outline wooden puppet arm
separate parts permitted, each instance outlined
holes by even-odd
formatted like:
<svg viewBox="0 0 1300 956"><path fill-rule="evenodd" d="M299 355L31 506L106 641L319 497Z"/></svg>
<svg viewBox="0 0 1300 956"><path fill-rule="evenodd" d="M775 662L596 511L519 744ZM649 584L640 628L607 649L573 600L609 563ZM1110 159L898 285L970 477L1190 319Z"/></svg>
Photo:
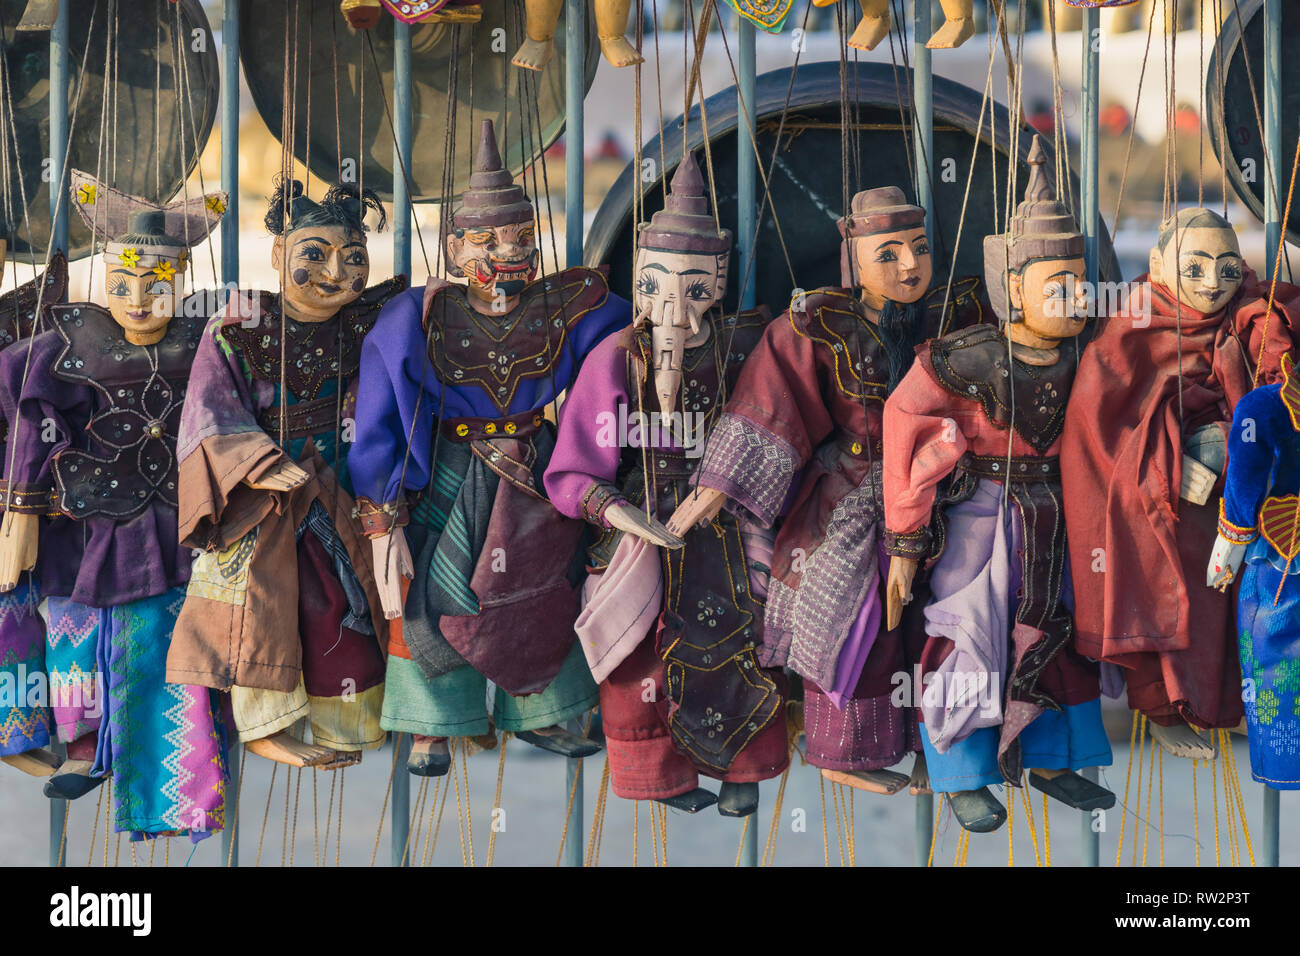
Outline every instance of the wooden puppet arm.
<svg viewBox="0 0 1300 956"><path fill-rule="evenodd" d="M7 511L0 525L0 592L9 592L15 588L23 572L34 568L38 554L40 517L36 515Z"/></svg>

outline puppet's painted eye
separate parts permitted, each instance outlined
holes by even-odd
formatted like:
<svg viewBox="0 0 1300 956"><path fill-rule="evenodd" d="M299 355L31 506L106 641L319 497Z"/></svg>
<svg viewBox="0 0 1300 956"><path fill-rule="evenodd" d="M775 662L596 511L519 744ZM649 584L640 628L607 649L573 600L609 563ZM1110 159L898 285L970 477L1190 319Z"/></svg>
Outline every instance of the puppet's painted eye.
<svg viewBox="0 0 1300 956"><path fill-rule="evenodd" d="M1185 264L1181 272L1183 277L1193 279L1200 278L1205 274L1199 261L1193 261Z"/></svg>
<svg viewBox="0 0 1300 956"><path fill-rule="evenodd" d="M1236 281L1242 279L1242 270L1240 265L1236 263L1225 263L1220 269L1220 273L1221 277L1227 280Z"/></svg>
<svg viewBox="0 0 1300 956"><path fill-rule="evenodd" d="M112 283L108 290L109 294L115 296L127 296L129 293L128 285L123 279L119 278Z"/></svg>
<svg viewBox="0 0 1300 956"><path fill-rule="evenodd" d="M321 262L325 260L325 254L323 249L317 245L306 245L299 248L298 258L308 261L317 262Z"/></svg>
<svg viewBox="0 0 1300 956"><path fill-rule="evenodd" d="M368 256L366 252L360 250L356 250L347 256L344 263L350 266L364 266L368 264Z"/></svg>
<svg viewBox="0 0 1300 956"><path fill-rule="evenodd" d="M701 301L710 298L711 294L711 287L702 281L695 281L688 286L685 291L685 297L692 300Z"/></svg>
<svg viewBox="0 0 1300 956"><path fill-rule="evenodd" d="M636 288L638 292L647 295L653 295L659 291L659 285L657 279L652 275L644 272L637 280Z"/></svg>
<svg viewBox="0 0 1300 956"><path fill-rule="evenodd" d="M891 249L888 248L879 250L875 258L875 262L880 263L887 263L897 261L897 254Z"/></svg>
<svg viewBox="0 0 1300 956"><path fill-rule="evenodd" d="M930 253L929 245L927 240L922 239L915 244L914 249L915 254L919 256L923 255L928 256Z"/></svg>

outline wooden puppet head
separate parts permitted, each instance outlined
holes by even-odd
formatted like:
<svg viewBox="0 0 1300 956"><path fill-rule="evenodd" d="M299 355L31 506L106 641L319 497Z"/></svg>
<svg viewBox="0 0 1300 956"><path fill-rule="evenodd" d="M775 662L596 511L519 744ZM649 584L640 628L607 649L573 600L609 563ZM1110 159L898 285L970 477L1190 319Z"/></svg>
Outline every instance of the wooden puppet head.
<svg viewBox="0 0 1300 956"><path fill-rule="evenodd" d="M1236 234L1229 222L1217 213L1203 208L1183 209L1162 223L1157 242L1150 255L1149 266L1151 282L1165 287L1187 308L1211 316L1223 309L1242 285L1245 266Z"/></svg>
<svg viewBox="0 0 1300 956"><path fill-rule="evenodd" d="M673 413L682 379L682 364L687 341L701 332L705 316L725 295L732 240L730 231L719 229L710 211L703 179L693 153L688 153L675 172L663 209L653 215L650 223L641 226L634 272L634 327L650 326L655 388L662 414Z"/></svg>
<svg viewBox="0 0 1300 956"><path fill-rule="evenodd" d="M513 310L524 287L536 277L540 260L533 206L502 163L491 120L484 120L473 173L444 240L448 273L454 276L467 278L469 303L481 314L503 316Z"/></svg>
<svg viewBox="0 0 1300 956"><path fill-rule="evenodd" d="M168 325L179 309L183 293L183 275L188 265L189 249L184 240L166 233L166 219L163 210L136 211L131 215L129 231L106 244L104 249L105 285L109 310L113 318L124 331L127 341L136 345L154 345L165 336Z"/></svg>
<svg viewBox="0 0 1300 956"><path fill-rule="evenodd" d="M905 305L919 301L927 292L933 276L932 262L926 230L924 209L907 203L901 188L889 186L859 192L852 199L850 213L838 223L843 240L841 251L841 282L844 287L860 289L866 304L879 311L888 300Z"/></svg>
<svg viewBox="0 0 1300 956"><path fill-rule="evenodd" d="M361 194L355 186L337 184L331 187L319 203L305 196L301 182L278 183L265 220L275 238L272 250L272 265L282 276L281 300L287 315L302 322L324 322L358 298L367 286L370 270L364 215L368 209L379 213L381 230L386 219L377 197L370 189Z"/></svg>
<svg viewBox="0 0 1300 956"><path fill-rule="evenodd" d="M1023 200L1012 218L1007 233L989 236L984 239L986 287L995 313L1003 323L1023 324L1024 329L1039 341L1054 342L1080 334L1087 322L1088 302L1083 236L1077 229L1070 211L1057 199L1045 170L1046 156L1041 137L1035 136L1027 160L1031 171Z"/></svg>

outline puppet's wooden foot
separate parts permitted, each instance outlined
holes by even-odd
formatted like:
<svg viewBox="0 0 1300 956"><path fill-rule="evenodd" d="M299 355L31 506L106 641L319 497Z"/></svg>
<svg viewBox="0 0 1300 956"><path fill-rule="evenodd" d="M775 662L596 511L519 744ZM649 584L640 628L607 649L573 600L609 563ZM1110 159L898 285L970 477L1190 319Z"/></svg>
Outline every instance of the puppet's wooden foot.
<svg viewBox="0 0 1300 956"><path fill-rule="evenodd" d="M1244 736L1248 736L1248 724L1246 719L1244 716L1237 726L1231 729L1231 732Z"/></svg>
<svg viewBox="0 0 1300 956"><path fill-rule="evenodd" d="M104 776L91 776L92 761L86 760L66 760L59 768L45 783L43 792L48 798L71 800L82 796L99 786L105 780Z"/></svg>
<svg viewBox="0 0 1300 956"><path fill-rule="evenodd" d="M513 57L512 62L515 66L536 71L541 71L553 55L553 41L549 39L545 40L535 40L527 38Z"/></svg>
<svg viewBox="0 0 1300 956"><path fill-rule="evenodd" d="M19 31L45 32L51 30L57 18L59 6L58 0L28 0L22 16L15 29Z"/></svg>
<svg viewBox="0 0 1300 956"><path fill-rule="evenodd" d="M336 752L329 748L306 743L295 738L286 730L270 736L247 742L245 746L248 752L276 762L296 767L320 767L335 758Z"/></svg>
<svg viewBox="0 0 1300 956"><path fill-rule="evenodd" d="M883 40L888 36L891 26L891 19L887 15L880 17L863 17L847 42L848 46L854 49L865 51L871 51Z"/></svg>
<svg viewBox="0 0 1300 956"><path fill-rule="evenodd" d="M378 0L341 0L341 10L345 18L354 29L367 30L377 25L383 15L383 9Z"/></svg>
<svg viewBox="0 0 1300 956"><path fill-rule="evenodd" d="M657 802L673 809L692 814L718 803L718 796L703 788L698 787L685 793L663 798L655 798Z"/></svg>
<svg viewBox="0 0 1300 956"><path fill-rule="evenodd" d="M331 756L326 762L316 765L317 769L328 771L342 770L361 763L362 755L361 751L331 751Z"/></svg>
<svg viewBox="0 0 1300 956"><path fill-rule="evenodd" d="M0 761L5 763L29 775L39 777L47 777L55 773L61 764L60 758L51 751L44 749L36 749L26 752L12 755L0 756Z"/></svg>
<svg viewBox="0 0 1300 956"><path fill-rule="evenodd" d="M1029 771L1029 782L1037 789L1049 796L1076 809L1087 811L1112 808L1117 801L1114 793L1074 772L1060 769L1054 770L1034 768Z"/></svg>
<svg viewBox="0 0 1300 956"><path fill-rule="evenodd" d="M1000 828L1006 820L1007 814L1005 809L986 786L976 790L962 791L947 793L948 801L960 825L966 830L979 833L992 832Z"/></svg>
<svg viewBox="0 0 1300 956"><path fill-rule="evenodd" d="M413 740L411 751L406 765L409 773L416 776L431 777L443 776L448 772L451 762L447 738L437 737L427 737L416 735Z"/></svg>
<svg viewBox="0 0 1300 956"><path fill-rule="evenodd" d="M717 800L717 808L720 815L728 817L741 818L749 816L756 812L758 806L759 790L757 782L724 782L720 787Z"/></svg>
<svg viewBox="0 0 1300 956"><path fill-rule="evenodd" d="M939 29L926 44L928 49L952 49L960 46L975 34L975 25L972 18L947 19Z"/></svg>
<svg viewBox="0 0 1300 956"><path fill-rule="evenodd" d="M586 738L569 732L558 726L552 726L545 728L528 731L518 731L515 735L518 739L544 750L571 758L580 758L593 755L602 749L599 744Z"/></svg>
<svg viewBox="0 0 1300 956"><path fill-rule="evenodd" d="M612 67L623 68L644 62L643 58L626 38L622 35L600 39L600 44L603 55Z"/></svg>
<svg viewBox="0 0 1300 956"><path fill-rule="evenodd" d="M1213 760L1216 755L1214 744L1201 736L1185 723L1180 723L1170 726L1165 726L1149 722L1152 738L1167 752L1174 756L1190 759Z"/></svg>
<svg viewBox="0 0 1300 956"><path fill-rule="evenodd" d="M921 795L928 795L933 793L928 772L928 768L923 751L917 751L909 780L909 794L914 796Z"/></svg>
<svg viewBox="0 0 1300 956"><path fill-rule="evenodd" d="M909 784L909 777L893 771L883 770L869 770L842 771L823 768L820 773L827 781L852 787L859 790L884 795L896 794Z"/></svg>

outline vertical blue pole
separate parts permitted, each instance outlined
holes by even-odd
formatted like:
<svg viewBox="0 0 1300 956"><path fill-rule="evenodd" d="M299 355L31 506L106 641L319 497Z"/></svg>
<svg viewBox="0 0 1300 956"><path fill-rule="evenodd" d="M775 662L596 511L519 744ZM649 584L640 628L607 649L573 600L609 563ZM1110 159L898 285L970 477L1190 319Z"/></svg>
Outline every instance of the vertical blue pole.
<svg viewBox="0 0 1300 956"><path fill-rule="evenodd" d="M411 168L412 125L411 26L394 20L394 84L393 97L395 126L393 200L394 231L393 235L394 274L410 276L412 271L412 211L406 176ZM397 734L393 744L396 749L396 762L393 773L391 811L391 860L394 867L405 866L410 825L410 776L406 769L406 760L410 751L412 737L408 734Z"/></svg>
<svg viewBox="0 0 1300 956"><path fill-rule="evenodd" d="M1264 121L1266 176L1266 263L1269 277L1273 278L1278 251L1283 240L1281 232L1281 175L1282 145L1280 107L1281 103L1281 0L1264 0ZM1280 860L1280 824L1279 791L1264 785L1263 790L1263 866L1278 867Z"/></svg>
<svg viewBox="0 0 1300 956"><path fill-rule="evenodd" d="M59 4L58 14L50 35L50 82L49 91L51 184L50 188L51 236L53 250L66 252L68 246L67 201L64 197L66 171L64 165L68 136L68 102L70 54L69 45L69 3ZM67 800L51 799L49 809L50 828L49 863L54 867L66 862L66 835L65 820Z"/></svg>
<svg viewBox="0 0 1300 956"><path fill-rule="evenodd" d="M1082 38L1082 150L1081 212L1085 246L1086 277L1095 290L1100 275L1099 246L1100 231L1098 133L1099 109L1099 62L1100 40L1098 8L1089 8L1084 11ZM1100 834L1093 829L1092 813L1082 812L1080 817L1082 865L1092 867L1100 866ZM1085 768L1081 775L1096 782L1098 775L1097 768Z"/></svg>
<svg viewBox="0 0 1300 956"><path fill-rule="evenodd" d="M931 0L915 0L913 39L913 126L917 203L926 210L926 227L932 249L934 244L933 174L933 97L931 52L926 45L932 34L932 19ZM934 797L932 793L917 796L914 808L914 864L920 867L927 866L933 837L934 817Z"/></svg>
<svg viewBox="0 0 1300 956"><path fill-rule="evenodd" d="M236 288L239 281L239 181L238 155L240 90L239 81L239 15L238 0L225 0L222 27L222 56L220 82L221 122L221 183L228 197L228 205L221 222L221 250L223 293L221 299L223 304L230 290ZM226 790L226 824L221 835L221 863L239 866L238 829L238 810L239 780L242 746L235 740L230 748L229 759L230 778Z"/></svg>
<svg viewBox="0 0 1300 956"><path fill-rule="evenodd" d="M756 130L756 27L750 20L742 16L739 20L737 109L739 120L737 130L737 243L740 256L740 273L746 280L739 292L740 308L745 309L756 307L756 272L752 264L755 254L758 204L757 197L756 154L750 136L750 129ZM757 811L745 820L741 853L741 866L756 867L758 862L757 843L759 818Z"/></svg>
<svg viewBox="0 0 1300 956"><path fill-rule="evenodd" d="M565 216L566 267L580 266L583 261L584 220L584 130L585 60L587 45L587 0L565 0L566 39L565 88ZM567 759L566 764L565 803L571 792L574 796L567 824L567 835L564 851L565 866L580 867L583 862L583 776L581 759Z"/></svg>

